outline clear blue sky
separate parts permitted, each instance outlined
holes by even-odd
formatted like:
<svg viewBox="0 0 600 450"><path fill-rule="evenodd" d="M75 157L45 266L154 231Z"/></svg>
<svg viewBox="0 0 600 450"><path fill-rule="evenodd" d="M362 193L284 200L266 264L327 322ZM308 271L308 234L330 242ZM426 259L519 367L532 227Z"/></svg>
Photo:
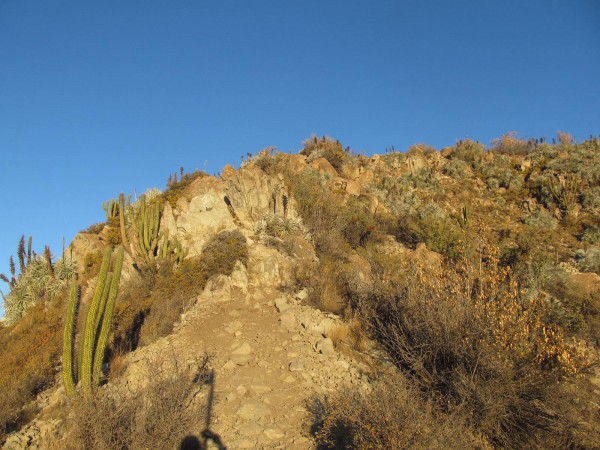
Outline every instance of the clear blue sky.
<svg viewBox="0 0 600 450"><path fill-rule="evenodd" d="M557 129L571 132L578 140L600 133L600 4L597 0L459 1L161 1L41 1L1 0L0 5L0 181L2 221L0 227L0 272L8 272L8 257L15 252L20 234L33 235L34 246L39 252L47 242L58 255L63 235L69 243L76 232L105 218L100 203L123 192L141 192L152 186L163 188L168 175L182 167L217 173L227 163L239 164L240 156L273 145L282 151L299 151L301 142L312 133L330 135L356 151L379 154L392 145L401 150L420 141L440 148L467 137L489 143L491 139L514 129L524 137L555 136Z"/></svg>

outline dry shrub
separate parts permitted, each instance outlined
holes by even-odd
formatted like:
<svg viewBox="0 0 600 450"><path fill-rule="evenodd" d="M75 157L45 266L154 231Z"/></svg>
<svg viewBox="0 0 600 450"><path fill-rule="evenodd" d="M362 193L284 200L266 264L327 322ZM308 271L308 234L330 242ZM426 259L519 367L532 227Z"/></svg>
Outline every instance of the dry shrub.
<svg viewBox="0 0 600 450"><path fill-rule="evenodd" d="M120 449L134 450L168 448L178 448L183 440L188 436L200 432L204 422L206 407L197 395L210 378L207 356L199 360L197 366L192 368L184 368L173 359L147 361L149 376L148 382L145 387L138 387L134 392L120 392L106 388L99 389L90 397L80 397L73 400L71 417L67 423L67 433L60 446L66 449L87 449L91 450Z"/></svg>
<svg viewBox="0 0 600 450"><path fill-rule="evenodd" d="M499 138L492 140L492 151L502 154L511 155L526 155L535 149L535 142L531 140L525 140L517 137L517 132L513 131L507 133Z"/></svg>
<svg viewBox="0 0 600 450"><path fill-rule="evenodd" d="M355 386L348 386L332 397L314 400L308 405L315 418L313 430L320 449L359 449L364 450L425 448L430 449L439 449L492 448L484 439L476 437L465 425L455 418L436 416L432 403L422 400L419 392L410 386L401 375L389 375L377 381L371 392L362 391Z"/></svg>
<svg viewBox="0 0 600 450"><path fill-rule="evenodd" d="M468 425L486 437L495 446L506 448L538 447L542 442L548 448L566 448L574 443L577 417L563 413L571 400L564 390L561 381L578 374L589 364L589 355L580 342L567 340L561 328L545 323L547 305L542 298L524 298L509 270L499 266L496 249L486 248L481 266L473 271L467 266L424 269L413 263L399 263L404 274L393 282L380 283L374 293L369 314L373 334L385 347L397 366L407 373L411 380L442 410L466 419Z"/></svg>
<svg viewBox="0 0 600 450"><path fill-rule="evenodd" d="M327 335L333 342L336 348L343 350L348 349L358 351L360 352L365 350L368 343L364 328L360 319L355 316L346 321L345 323L331 327L327 333Z"/></svg>
<svg viewBox="0 0 600 450"><path fill-rule="evenodd" d="M181 168L180 174L180 178L178 181L176 173L170 176L167 182L167 189L162 194L163 199L169 202L173 208L175 207L177 202L184 194L187 187L195 180L207 176L205 172L197 170L191 173L183 173L183 168Z"/></svg>
<svg viewBox="0 0 600 450"><path fill-rule="evenodd" d="M30 419L30 415L34 412L28 404L39 392L48 387L54 382L56 371L62 348L62 319L64 312L63 304L60 298L54 298L46 304L38 304L29 309L26 315L13 325L0 329L0 443L9 432L18 429Z"/></svg>
<svg viewBox="0 0 600 450"><path fill-rule="evenodd" d="M313 136L303 142L304 148L299 152L307 156L312 160L323 157L329 161L330 163L338 172L341 171L343 165L349 157L348 153L343 148L340 142L329 137L323 137L320 139L315 136Z"/></svg>
<svg viewBox="0 0 600 450"><path fill-rule="evenodd" d="M175 323L183 312L196 301L196 297L201 293L209 279L215 275L231 275L237 261L241 261L246 266L248 262L248 251L246 239L239 230L221 232L213 237L205 246L200 257L185 259L176 269L169 266L162 267L157 275L151 298L151 304L148 315L144 318L141 330L140 344L146 345L171 332Z"/></svg>

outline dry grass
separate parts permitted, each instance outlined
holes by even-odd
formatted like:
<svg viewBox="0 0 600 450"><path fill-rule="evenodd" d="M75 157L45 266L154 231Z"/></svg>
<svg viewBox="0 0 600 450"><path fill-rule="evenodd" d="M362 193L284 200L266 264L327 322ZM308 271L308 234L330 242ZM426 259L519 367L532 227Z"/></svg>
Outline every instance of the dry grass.
<svg viewBox="0 0 600 450"><path fill-rule="evenodd" d="M424 401L419 393L400 375L388 375L378 381L370 392L365 392L354 386L348 386L332 397L315 399L308 405L315 418L312 430L320 450L333 449L355 449L368 450L391 449L463 449L468 448L491 449L491 445L483 438L478 436L456 417L437 415L431 402Z"/></svg>
<svg viewBox="0 0 600 450"><path fill-rule="evenodd" d="M366 335L363 324L359 318L355 316L342 324L333 326L328 330L327 335L333 342L336 348L341 351L350 350L361 352L365 350L368 346L368 338Z"/></svg>
<svg viewBox="0 0 600 450"><path fill-rule="evenodd" d="M40 392L51 385L54 381L62 347L62 318L64 314L61 298L54 298L46 304L38 304L29 309L28 313L14 325L0 328L0 443L5 438L6 434L19 428L31 418L35 411L29 403Z"/></svg>
<svg viewBox="0 0 600 450"><path fill-rule="evenodd" d="M89 398L77 398L73 400L71 417L67 424L67 431L62 439L55 443L55 448L96 450L115 449L140 450L144 449L179 448L181 443L188 437L199 433L204 425L206 406L198 394L209 380L208 358L202 358L194 368L184 368L174 359L146 361L150 369L146 386L138 388L132 392L126 392L107 389L99 389Z"/></svg>
<svg viewBox="0 0 600 450"><path fill-rule="evenodd" d="M372 333L387 350L397 367L405 371L412 383L430 398L440 410L464 419L467 425L483 435L495 446L503 448L534 448L544 441L546 448L567 448L576 443L577 416L564 413L572 398L564 391L562 381L582 372L589 363L591 355L580 342L567 340L561 328L544 322L547 306L541 298L524 298L511 277L510 270L499 267L494 248L487 249L485 265L479 272L466 266L457 268L447 266L439 270L430 268L426 271L414 264L402 264L400 275L393 283L380 284L374 293L369 311Z"/></svg>

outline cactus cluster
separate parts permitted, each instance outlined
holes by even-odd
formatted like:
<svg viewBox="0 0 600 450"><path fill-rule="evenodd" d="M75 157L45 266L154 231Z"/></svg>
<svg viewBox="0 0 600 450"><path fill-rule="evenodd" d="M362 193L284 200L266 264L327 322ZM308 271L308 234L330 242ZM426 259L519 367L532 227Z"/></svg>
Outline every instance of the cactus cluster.
<svg viewBox="0 0 600 450"><path fill-rule="evenodd" d="M107 201L102 203L102 206L104 210L106 215L106 219L109 220L116 218L119 214L119 201L118 201L114 199L111 199Z"/></svg>
<svg viewBox="0 0 600 450"><path fill-rule="evenodd" d="M106 211L116 208L115 218L118 215L122 245L138 264L150 264L162 259L178 264L187 256L188 252L176 236L170 237L167 229L163 233L160 229L161 216L163 204L160 198L155 197L149 198L143 194L133 206L131 202L131 196L125 196L122 192L117 200L112 200L102 205Z"/></svg>
<svg viewBox="0 0 600 450"><path fill-rule="evenodd" d="M137 253L147 262L153 260L157 255L159 242L162 236L160 232L160 222L162 206L161 201L155 200L147 204L145 195L140 198L140 208L136 217L132 222L136 237Z"/></svg>
<svg viewBox="0 0 600 450"><path fill-rule="evenodd" d="M158 257L162 259L171 260L177 264L181 263L188 253L188 249L186 248L184 249L181 243L175 235L171 240L169 236L168 228L163 235L162 243L159 250Z"/></svg>
<svg viewBox="0 0 600 450"><path fill-rule="evenodd" d="M89 307L86 319L82 342L82 355L79 376L83 393L89 396L93 387L99 384L106 345L112 321L115 301L117 295L124 255L123 246L116 249L116 255L112 271L110 271L112 251L109 247L105 250L93 298ZM71 290L64 333L63 350L63 377L66 391L70 395L74 394L76 381L74 375L73 364L74 331L76 320L76 315L79 297L77 285L74 281Z"/></svg>
<svg viewBox="0 0 600 450"><path fill-rule="evenodd" d="M573 215L578 200L580 189L580 179L575 175L570 173L563 177L559 177L552 175L549 179L548 186L553 196L557 202L561 210L568 216Z"/></svg>

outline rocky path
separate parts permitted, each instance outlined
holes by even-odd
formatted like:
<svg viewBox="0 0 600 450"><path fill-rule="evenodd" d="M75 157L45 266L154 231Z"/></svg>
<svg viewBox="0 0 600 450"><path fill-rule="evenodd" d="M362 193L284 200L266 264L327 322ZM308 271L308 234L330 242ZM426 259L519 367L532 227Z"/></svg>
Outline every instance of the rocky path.
<svg viewBox="0 0 600 450"><path fill-rule="evenodd" d="M191 310L187 312L173 334L137 351L132 357L127 377L135 379L135 362L142 360L149 354L173 352L179 360L190 362L206 353L211 354L211 366L215 370L214 385L215 398L210 430L220 436L223 445L230 449L309 449L315 447L310 432L313 417L307 409L307 401L314 395L333 391L339 386L349 383L367 384L367 366L345 353L338 353L327 335L329 329L339 323L339 319L304 305L305 292L301 291L292 297L248 277L242 266L239 272L208 287Z"/></svg>

